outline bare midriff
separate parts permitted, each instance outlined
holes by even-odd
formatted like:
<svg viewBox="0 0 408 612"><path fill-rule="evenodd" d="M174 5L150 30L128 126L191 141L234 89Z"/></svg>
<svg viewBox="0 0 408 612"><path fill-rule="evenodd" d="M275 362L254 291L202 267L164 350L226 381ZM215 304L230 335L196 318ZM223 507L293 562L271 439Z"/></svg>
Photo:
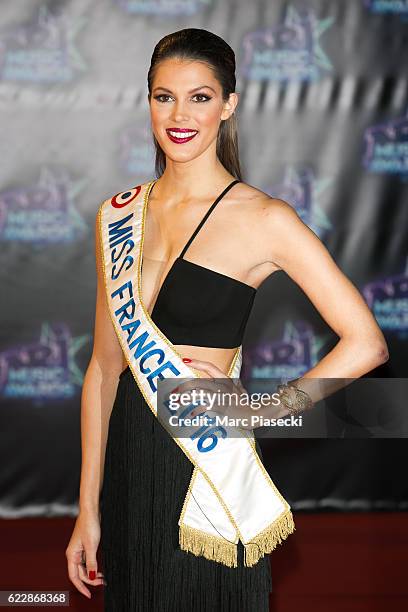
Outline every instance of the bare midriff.
<svg viewBox="0 0 408 612"><path fill-rule="evenodd" d="M182 358L198 359L203 361L210 362L220 369L225 375L227 375L233 359L238 347L234 348L202 347L187 345L176 345L175 343L174 347L182 356ZM204 377L212 377L212 375L204 371L200 371L200 375ZM122 370L125 370L128 364L124 358Z"/></svg>

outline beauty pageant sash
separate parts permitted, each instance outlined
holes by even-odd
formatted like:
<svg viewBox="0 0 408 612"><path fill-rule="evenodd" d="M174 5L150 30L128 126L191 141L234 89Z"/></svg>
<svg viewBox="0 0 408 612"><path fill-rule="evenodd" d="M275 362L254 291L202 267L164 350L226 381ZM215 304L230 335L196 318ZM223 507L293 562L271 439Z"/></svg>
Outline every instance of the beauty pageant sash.
<svg viewBox="0 0 408 612"><path fill-rule="evenodd" d="M269 553L295 530L290 506L278 491L264 467L256 451L253 432L240 429L241 435L230 436L231 427L224 437L212 435L213 444L203 445L202 438L196 435L173 438L194 466L192 477L183 504L179 521L179 543L182 550L237 568L237 545L240 539L245 549L244 562L247 567L255 565L261 557ZM203 376L201 372L186 365L182 360L182 356L151 319L142 301L141 276L145 221L149 193L156 180L152 180L120 193L101 203L98 213L99 229L105 285L110 315L119 341L134 378L151 411L157 418L157 381L164 378L199 378ZM242 360L242 345L235 352L228 374L231 378L239 378Z"/></svg>

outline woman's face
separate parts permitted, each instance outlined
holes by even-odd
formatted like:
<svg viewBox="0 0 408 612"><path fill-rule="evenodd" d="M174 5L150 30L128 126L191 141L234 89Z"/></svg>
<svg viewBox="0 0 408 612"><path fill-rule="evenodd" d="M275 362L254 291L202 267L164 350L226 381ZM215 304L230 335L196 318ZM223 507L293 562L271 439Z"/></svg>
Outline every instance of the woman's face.
<svg viewBox="0 0 408 612"><path fill-rule="evenodd" d="M238 101L238 95L234 93L230 94L229 101L223 103L221 86L207 65L199 61L183 60L174 58L165 60L158 65L152 85L152 93L150 101L151 125L155 137L166 156L175 161L185 161L193 159L203 153L212 143L215 148L220 121L228 118L234 110ZM187 130L187 134L183 134L183 140L177 139L177 134L182 135L181 130ZM191 131L195 134L191 139Z"/></svg>

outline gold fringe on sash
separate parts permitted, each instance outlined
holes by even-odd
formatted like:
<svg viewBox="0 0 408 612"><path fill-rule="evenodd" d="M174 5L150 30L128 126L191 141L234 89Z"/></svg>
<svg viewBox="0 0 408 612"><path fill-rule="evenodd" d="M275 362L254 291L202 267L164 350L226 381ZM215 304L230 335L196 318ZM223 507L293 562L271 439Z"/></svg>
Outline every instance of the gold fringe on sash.
<svg viewBox="0 0 408 612"><path fill-rule="evenodd" d="M202 556L210 560L219 562L229 567L237 567L237 545L222 538L216 537L186 525L179 526L179 544L181 549L187 552L191 552L196 556Z"/></svg>
<svg viewBox="0 0 408 612"><path fill-rule="evenodd" d="M249 543L244 545L245 551L245 557L244 562L245 566L250 567L254 566L264 554L268 554L273 550L292 533L295 531L295 527L293 517L291 510L288 510L269 526L261 532Z"/></svg>
<svg viewBox="0 0 408 612"><path fill-rule="evenodd" d="M202 556L208 559L222 563L229 567L237 567L237 544L228 541L222 538L210 535L186 525L179 526L179 540L180 548L186 552L190 552L197 556ZM295 531L295 527L292 512L288 510L268 527L258 534L254 540L244 546L245 551L244 560L245 567L252 567L258 562L261 557L271 552L291 534Z"/></svg>

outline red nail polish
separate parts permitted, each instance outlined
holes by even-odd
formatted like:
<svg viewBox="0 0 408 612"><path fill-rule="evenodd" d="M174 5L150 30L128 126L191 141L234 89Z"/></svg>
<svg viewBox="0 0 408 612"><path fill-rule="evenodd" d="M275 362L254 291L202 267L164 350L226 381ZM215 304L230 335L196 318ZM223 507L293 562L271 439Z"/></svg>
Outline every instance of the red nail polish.
<svg viewBox="0 0 408 612"><path fill-rule="evenodd" d="M94 580L96 577L96 571L94 570L90 570L89 573L89 579Z"/></svg>
<svg viewBox="0 0 408 612"><path fill-rule="evenodd" d="M183 358L183 360L182 358L183 362L188 363L192 361L191 359L187 358Z"/></svg>

